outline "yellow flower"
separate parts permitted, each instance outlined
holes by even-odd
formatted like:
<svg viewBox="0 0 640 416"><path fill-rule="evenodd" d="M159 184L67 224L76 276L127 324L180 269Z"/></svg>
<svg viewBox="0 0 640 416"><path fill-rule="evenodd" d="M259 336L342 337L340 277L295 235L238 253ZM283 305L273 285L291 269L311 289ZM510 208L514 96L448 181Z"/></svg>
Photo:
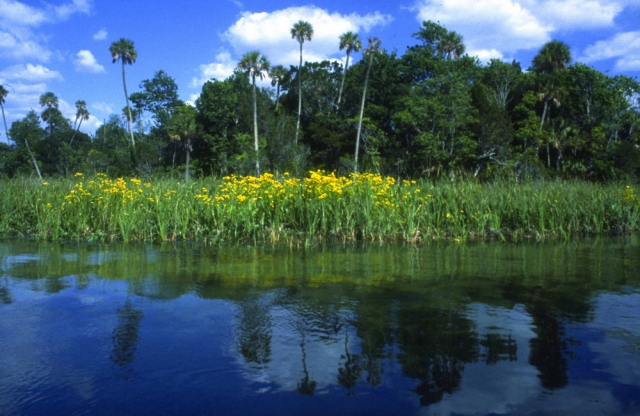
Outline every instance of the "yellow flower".
<svg viewBox="0 0 640 416"><path fill-rule="evenodd" d="M50 184L47 182L43 182L42 185L47 186Z"/></svg>
<svg viewBox="0 0 640 416"><path fill-rule="evenodd" d="M78 172L73 176L78 177L82 177L84 176L83 173L79 172Z"/></svg>

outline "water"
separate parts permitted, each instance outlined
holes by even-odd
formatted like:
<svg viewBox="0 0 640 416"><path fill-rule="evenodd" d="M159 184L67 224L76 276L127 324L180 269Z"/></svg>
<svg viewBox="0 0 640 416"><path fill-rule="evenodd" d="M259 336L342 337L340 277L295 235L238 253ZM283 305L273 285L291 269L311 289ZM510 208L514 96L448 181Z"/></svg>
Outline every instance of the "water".
<svg viewBox="0 0 640 416"><path fill-rule="evenodd" d="M172 245L85 245L0 241L0 415L106 414L223 414L227 415L350 414L448 415L453 414L612 414L631 415L640 414L640 241L636 236L557 243L492 244L370 245L325 246L311 249L237 247L213 248L187 243Z"/></svg>

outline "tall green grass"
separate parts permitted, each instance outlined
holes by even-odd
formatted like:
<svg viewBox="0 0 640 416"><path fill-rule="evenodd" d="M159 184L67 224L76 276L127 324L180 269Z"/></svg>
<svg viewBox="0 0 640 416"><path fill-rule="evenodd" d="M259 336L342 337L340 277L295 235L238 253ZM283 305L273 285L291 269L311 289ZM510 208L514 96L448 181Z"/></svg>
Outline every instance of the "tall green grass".
<svg viewBox="0 0 640 416"><path fill-rule="evenodd" d="M4 181L0 195L0 237L22 236L45 240L146 241L194 240L208 242L277 242L293 244L316 241L389 240L414 242L442 238L459 240L476 239L569 238L575 234L636 231L640 223L640 199L631 185L578 182L501 182L486 184L470 181L449 182L407 181L396 183L394 179L372 174L356 174L341 178L318 170L303 180L264 174L260 178L231 176L220 179L204 179L187 183L170 180L144 182L134 178L113 180L101 175L89 179L78 173L73 180L57 179L43 183L26 179Z"/></svg>

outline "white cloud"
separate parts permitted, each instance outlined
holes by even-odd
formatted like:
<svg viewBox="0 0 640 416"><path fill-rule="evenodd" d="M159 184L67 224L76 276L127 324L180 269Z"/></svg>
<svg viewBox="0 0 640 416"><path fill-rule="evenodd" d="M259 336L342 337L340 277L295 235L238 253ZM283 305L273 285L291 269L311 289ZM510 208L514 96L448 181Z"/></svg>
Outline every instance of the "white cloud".
<svg viewBox="0 0 640 416"><path fill-rule="evenodd" d="M25 65L17 65L10 67L5 70L0 72L0 78L11 80L22 80L36 82L48 80L57 80L62 81L63 79L59 72L40 65L27 64Z"/></svg>
<svg viewBox="0 0 640 416"><path fill-rule="evenodd" d="M615 19L624 9L626 5L633 5L632 1L626 0L485 0L481 2L469 2L461 0L444 0L436 2L428 0L418 0L414 8L418 21L429 20L438 22L450 30L454 30L462 35L469 55L476 55L483 61L487 56L498 57L504 54L511 55L518 51L537 49L552 38L556 32L580 31L615 27Z"/></svg>
<svg viewBox="0 0 640 416"><path fill-rule="evenodd" d="M108 33L105 28L101 29L93 35L93 39L96 40L105 40L108 35Z"/></svg>
<svg viewBox="0 0 640 416"><path fill-rule="evenodd" d="M93 109L97 111L106 115L110 115L110 114L114 113L114 111L112 105L107 103L101 102L94 102L89 106Z"/></svg>
<svg viewBox="0 0 640 416"><path fill-rule="evenodd" d="M92 53L88 50L82 50L77 53L77 59L74 60L74 66L77 72L81 72L98 73L105 72L105 68L97 62L95 58Z"/></svg>
<svg viewBox="0 0 640 416"><path fill-rule="evenodd" d="M90 0L73 0L58 6L45 5L44 7L34 7L15 0L0 0L0 54L10 58L19 59L30 58L45 62L49 60L51 53L46 46L46 37L36 32L35 29L46 23L54 23L65 20L77 13L89 14L91 7Z"/></svg>
<svg viewBox="0 0 640 416"><path fill-rule="evenodd" d="M499 51L495 49L488 50L486 49L479 50L468 50L467 52L470 56L474 56L478 58L481 62L486 64L492 59L497 59L504 60L504 55Z"/></svg>
<svg viewBox="0 0 640 416"><path fill-rule="evenodd" d="M200 74L199 77L194 77L190 84L191 87L198 88L204 84L207 81L211 79L217 79L221 80L229 77L237 66L237 61L232 59L231 54L227 51L221 51L215 58L215 62L208 64L204 64L200 65L199 70Z"/></svg>
<svg viewBox="0 0 640 416"><path fill-rule="evenodd" d="M596 42L585 49L582 56L578 60L587 63L595 62L609 59L616 58L615 71L640 71L640 31L631 32L620 33L609 39Z"/></svg>
<svg viewBox="0 0 640 416"><path fill-rule="evenodd" d="M417 17L420 22L427 20L438 22L450 30L455 30L464 37L464 42L469 51L493 50L499 53L512 53L518 50L538 47L550 39L551 25L536 18L533 12L516 0L488 0L480 2L469 2L457 0L444 0L440 3L434 3L421 1L416 5Z"/></svg>
<svg viewBox="0 0 640 416"><path fill-rule="evenodd" d="M65 20L72 15L77 13L88 14L91 10L91 2L88 0L72 0L72 2L53 7L53 12L56 17L61 20Z"/></svg>
<svg viewBox="0 0 640 416"><path fill-rule="evenodd" d="M195 103L199 97L200 96L199 92L198 94L190 94L189 96L189 100L186 101L186 103L190 105L195 107Z"/></svg>
<svg viewBox="0 0 640 416"><path fill-rule="evenodd" d="M585 29L607 27L612 27L614 24L614 18L622 11L623 7L619 1L601 0L551 0L532 5L530 10L539 20L550 23L554 29L558 30L577 29Z"/></svg>
<svg viewBox="0 0 640 416"><path fill-rule="evenodd" d="M347 15L332 13L314 6L304 6L302 7L293 7L269 13L252 13L246 12L224 33L223 38L231 44L235 52L240 55L248 51L258 49L269 58L272 64L297 65L299 61L299 44L291 38L290 29L299 20L308 21L313 26L314 32L312 40L304 43L303 48L304 60L309 61L320 61L339 54L339 36L347 31L359 32L363 39L363 32L368 32L377 26L384 26L392 20L391 16L378 13L367 14L363 16L355 13Z"/></svg>
<svg viewBox="0 0 640 416"><path fill-rule="evenodd" d="M0 0L0 21L3 25L7 23L23 26L37 26L49 19L45 10L38 9L13 0Z"/></svg>
<svg viewBox="0 0 640 416"><path fill-rule="evenodd" d="M5 32L0 31L0 50L5 56L17 59L37 59L44 62L48 61L51 55L51 52L35 40L31 40Z"/></svg>

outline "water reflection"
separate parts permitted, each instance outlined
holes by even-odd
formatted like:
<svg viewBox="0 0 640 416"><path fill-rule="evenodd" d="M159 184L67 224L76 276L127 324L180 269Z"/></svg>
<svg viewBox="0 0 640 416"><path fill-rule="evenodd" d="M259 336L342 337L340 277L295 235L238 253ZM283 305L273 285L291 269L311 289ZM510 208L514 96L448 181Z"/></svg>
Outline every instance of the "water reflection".
<svg viewBox="0 0 640 416"><path fill-rule="evenodd" d="M239 302L240 316L238 327L238 347L242 355L247 363L258 369L263 368L271 361L271 323L269 306L264 300L257 297L251 297Z"/></svg>
<svg viewBox="0 0 640 416"><path fill-rule="evenodd" d="M132 364L134 360L139 340L139 335L140 323L145 314L139 309L135 309L129 297L127 298L124 305L117 310L117 317L118 325L114 328L112 336L113 348L110 358L117 368L119 375L127 379L132 372Z"/></svg>
<svg viewBox="0 0 640 416"><path fill-rule="evenodd" d="M21 405L26 399L8 385L25 385L30 371L44 372L41 395L51 394L63 374L79 374L98 391L90 403L103 403L116 392L141 407L153 400L163 402L166 391L176 391L175 400L183 406L200 404L186 413L224 412L261 395L273 395L273 401L311 404L336 403L327 407L311 407L313 413L326 413L358 404L359 410L372 406L380 412L392 403L408 405L416 414L421 406L433 413L516 413L531 408L542 414L562 413L563 406L588 403L595 396L601 405L593 410L625 414L640 410L633 396L640 392L639 328L640 244L626 242L577 245L492 245L401 247L335 247L301 252L267 248L209 249L197 246L69 246L49 244L0 244L0 346L7 362L24 364L0 367L0 408L18 409L15 413L30 413ZM624 305L624 312L610 313L612 301ZM103 374L127 381L126 389ZM275 403L264 412L278 413Z"/></svg>

